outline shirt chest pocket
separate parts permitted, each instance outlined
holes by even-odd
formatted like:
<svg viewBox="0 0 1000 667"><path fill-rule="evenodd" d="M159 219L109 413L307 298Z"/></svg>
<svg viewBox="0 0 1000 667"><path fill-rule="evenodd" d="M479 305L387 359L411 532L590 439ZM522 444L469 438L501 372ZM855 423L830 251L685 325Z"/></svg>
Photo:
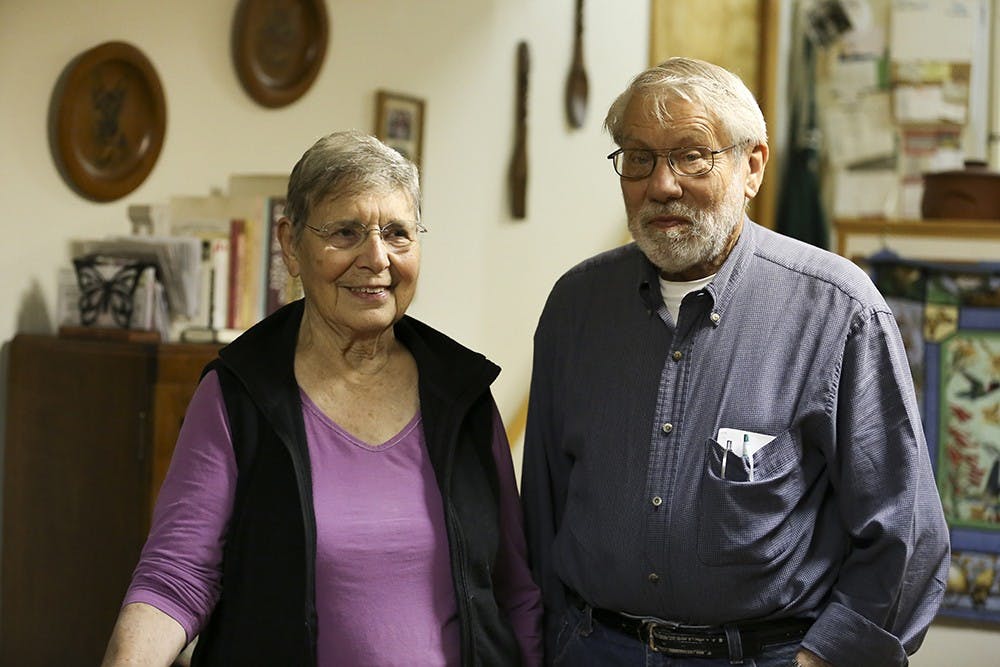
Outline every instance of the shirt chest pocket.
<svg viewBox="0 0 1000 667"><path fill-rule="evenodd" d="M722 477L723 451L715 441L710 439L705 442L705 454L698 501L697 554L703 564L715 566L767 563L784 554L802 533L804 528L796 525L797 516L794 512L805 492L804 476L801 469L802 449L794 432L788 431L776 437L754 455L752 479L746 473L743 460L731 453L726 459L726 478Z"/></svg>

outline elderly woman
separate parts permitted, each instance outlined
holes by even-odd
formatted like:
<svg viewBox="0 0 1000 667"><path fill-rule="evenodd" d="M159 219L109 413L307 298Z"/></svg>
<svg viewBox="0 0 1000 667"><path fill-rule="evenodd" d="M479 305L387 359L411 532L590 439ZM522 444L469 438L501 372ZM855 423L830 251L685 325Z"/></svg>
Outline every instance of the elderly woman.
<svg viewBox="0 0 1000 667"><path fill-rule="evenodd" d="M287 269L302 280L305 297L268 317L225 348L208 368L191 402L154 515L153 525L111 639L104 665L168 665L195 635L194 665L511 665L540 663L540 597L527 568L519 505L507 441L489 387L500 370L491 362L405 314L415 292L421 255L418 175L413 165L376 139L352 131L325 136L308 149L291 172L285 213L277 228Z"/></svg>

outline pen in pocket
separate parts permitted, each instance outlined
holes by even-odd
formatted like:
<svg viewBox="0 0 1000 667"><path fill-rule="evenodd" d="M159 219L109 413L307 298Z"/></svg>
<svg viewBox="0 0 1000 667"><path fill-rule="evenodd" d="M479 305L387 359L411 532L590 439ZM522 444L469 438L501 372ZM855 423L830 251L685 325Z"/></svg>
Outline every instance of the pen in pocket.
<svg viewBox="0 0 1000 667"><path fill-rule="evenodd" d="M749 434L744 434L743 441L743 458L748 477L748 481L754 481L754 456L748 452L749 438Z"/></svg>
<svg viewBox="0 0 1000 667"><path fill-rule="evenodd" d="M727 460L732 444L731 440L726 440L726 446L722 460L721 469L721 478L725 480L726 474L726 470Z"/></svg>

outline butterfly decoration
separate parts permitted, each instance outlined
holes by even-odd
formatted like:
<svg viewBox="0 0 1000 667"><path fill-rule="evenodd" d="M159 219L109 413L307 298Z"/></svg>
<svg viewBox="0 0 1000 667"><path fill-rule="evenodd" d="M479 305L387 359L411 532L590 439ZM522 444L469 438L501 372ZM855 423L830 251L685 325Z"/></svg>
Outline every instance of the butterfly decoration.
<svg viewBox="0 0 1000 667"><path fill-rule="evenodd" d="M133 310L133 297L142 271L150 265L142 262L95 256L94 255L73 259L80 291L79 306L81 322L84 326L93 326L105 314L109 315L113 325L123 328L129 328Z"/></svg>

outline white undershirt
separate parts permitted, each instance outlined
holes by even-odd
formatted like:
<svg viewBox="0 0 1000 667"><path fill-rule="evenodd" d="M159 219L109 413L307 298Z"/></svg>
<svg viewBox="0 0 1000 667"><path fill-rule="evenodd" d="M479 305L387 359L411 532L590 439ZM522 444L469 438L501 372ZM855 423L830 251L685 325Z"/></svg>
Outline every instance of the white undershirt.
<svg viewBox="0 0 1000 667"><path fill-rule="evenodd" d="M679 311L682 300L687 294L701 290L713 280L716 274L713 274L706 277L692 281L669 281L662 278L659 278L661 294L665 305L675 324L678 322Z"/></svg>

